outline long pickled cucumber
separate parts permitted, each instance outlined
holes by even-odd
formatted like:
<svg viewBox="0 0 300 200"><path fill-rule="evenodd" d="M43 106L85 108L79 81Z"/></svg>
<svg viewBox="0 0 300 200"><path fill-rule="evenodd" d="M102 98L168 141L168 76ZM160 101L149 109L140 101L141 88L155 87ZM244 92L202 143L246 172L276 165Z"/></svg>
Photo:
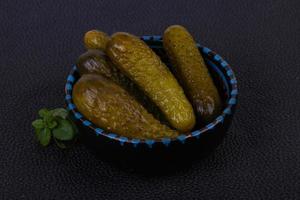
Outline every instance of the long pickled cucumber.
<svg viewBox="0 0 300 200"><path fill-rule="evenodd" d="M182 89L175 78L166 66L154 52L141 40L136 36L126 33L116 33L111 38L107 45L106 52L114 64L141 88L145 93L160 109L171 125L178 130L184 132L189 131L195 126L195 117L194 112Z"/></svg>
<svg viewBox="0 0 300 200"><path fill-rule="evenodd" d="M167 28L164 33L163 40L163 44L166 52L175 70L174 70L177 77L184 89L189 99L192 103L198 117L206 123L211 121L221 112L222 104L220 97L207 68L203 59L197 47L195 42L190 34L184 27L178 25L174 25Z"/></svg>
<svg viewBox="0 0 300 200"><path fill-rule="evenodd" d="M171 138L178 136L177 132L162 124L157 120L125 90L114 82L101 75L87 74L81 77L76 83L73 90L73 100L77 108L86 118L107 131L116 133L130 138L151 139L157 139L166 137Z"/></svg>

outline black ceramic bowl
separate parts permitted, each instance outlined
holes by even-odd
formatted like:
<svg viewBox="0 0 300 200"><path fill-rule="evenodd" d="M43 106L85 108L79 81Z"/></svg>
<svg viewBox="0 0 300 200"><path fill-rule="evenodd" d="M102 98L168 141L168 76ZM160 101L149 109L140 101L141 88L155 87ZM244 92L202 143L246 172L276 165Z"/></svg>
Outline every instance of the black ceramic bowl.
<svg viewBox="0 0 300 200"><path fill-rule="evenodd" d="M189 151L188 153L198 152L197 154L213 150L222 140L231 122L234 111L236 106L238 90L237 89L237 81L232 70L226 61L213 51L205 47L198 45L199 49L203 56L224 103L223 112L210 123L204 126L194 130L189 134L183 134L174 139L166 138L159 140L143 140L135 138L129 138L113 133L104 131L101 127L98 127L84 117L76 108L72 100L72 92L73 86L79 78L79 74L75 65L67 78L67 82L65 88L66 95L65 98L67 107L71 112L72 117L79 128L83 139L88 146L100 151L113 152L117 155L140 153L143 155L147 152L162 154L164 152L184 152ZM162 46L162 36L143 36L142 38L161 58L168 66L169 63Z"/></svg>

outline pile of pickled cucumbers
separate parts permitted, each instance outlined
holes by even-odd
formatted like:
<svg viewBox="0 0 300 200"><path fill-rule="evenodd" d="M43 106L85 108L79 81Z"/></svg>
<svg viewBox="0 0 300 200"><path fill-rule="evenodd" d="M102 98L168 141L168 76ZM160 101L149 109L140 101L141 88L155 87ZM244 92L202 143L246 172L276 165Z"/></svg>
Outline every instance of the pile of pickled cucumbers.
<svg viewBox="0 0 300 200"><path fill-rule="evenodd" d="M163 46L171 65L171 71L155 52L143 41L139 37L123 32L117 32L110 36L102 31L96 30L87 31L84 36L84 44L87 51L79 57L76 64L80 75L79 79L74 86L72 96L77 109L89 120L99 127L108 132L112 132L129 138L150 139L174 138L181 134L188 134L195 127L196 123L204 125L211 122L221 112L222 102L219 94L193 38L184 26L172 25L166 29L163 35Z"/></svg>

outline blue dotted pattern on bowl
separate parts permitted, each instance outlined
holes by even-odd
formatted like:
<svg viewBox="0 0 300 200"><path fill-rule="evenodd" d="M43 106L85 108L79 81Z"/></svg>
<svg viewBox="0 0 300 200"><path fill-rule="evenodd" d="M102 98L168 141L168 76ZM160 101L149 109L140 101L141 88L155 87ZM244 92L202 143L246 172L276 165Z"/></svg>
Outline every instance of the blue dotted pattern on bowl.
<svg viewBox="0 0 300 200"><path fill-rule="evenodd" d="M194 131L187 135L180 135L174 139L167 138L163 138L159 140L146 140L134 138L130 139L126 137L113 133L107 133L102 129L96 126L91 122L84 118L84 116L76 110L76 106L73 104L72 97L72 91L75 78L73 75L77 70L77 66L73 66L72 70L67 78L67 82L65 86L65 90L66 94L65 99L67 103L67 107L73 114L76 120L80 120L83 125L92 128L95 132L96 135L102 135L111 139L119 141L120 145L124 145L126 143L131 143L135 147L142 143L146 144L150 149L157 143L161 143L165 146L168 147L172 142L177 141L184 144L186 140L190 138L199 138L201 134L210 130L214 129L219 123L223 123L226 116L232 115L232 108L237 102L238 89L237 88L237 81L235 77L234 73L228 64L221 56L217 54L213 51L206 47L197 44L197 46L204 57L210 57L210 60L207 60L207 62L220 76L222 78L229 96L228 101L224 110L222 114L217 117L214 121L202 128ZM162 48L162 36L143 36L140 38L146 42L157 42L158 44L149 45L152 48ZM220 67L222 67L225 71L225 73L221 72Z"/></svg>

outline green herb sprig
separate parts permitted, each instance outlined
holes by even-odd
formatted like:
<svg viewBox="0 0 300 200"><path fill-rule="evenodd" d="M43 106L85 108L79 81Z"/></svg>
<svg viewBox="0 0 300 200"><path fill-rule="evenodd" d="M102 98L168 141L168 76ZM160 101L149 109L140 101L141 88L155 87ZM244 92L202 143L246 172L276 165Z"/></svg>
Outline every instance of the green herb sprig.
<svg viewBox="0 0 300 200"><path fill-rule="evenodd" d="M49 145L51 141L52 137L59 148L67 148L68 144L72 143L76 138L78 134L78 130L74 123L70 119L68 116L68 111L63 108L58 108L51 110L45 109L40 109L38 113L40 118L33 121L32 124L35 130L35 134L37 139L41 145L45 147Z"/></svg>

